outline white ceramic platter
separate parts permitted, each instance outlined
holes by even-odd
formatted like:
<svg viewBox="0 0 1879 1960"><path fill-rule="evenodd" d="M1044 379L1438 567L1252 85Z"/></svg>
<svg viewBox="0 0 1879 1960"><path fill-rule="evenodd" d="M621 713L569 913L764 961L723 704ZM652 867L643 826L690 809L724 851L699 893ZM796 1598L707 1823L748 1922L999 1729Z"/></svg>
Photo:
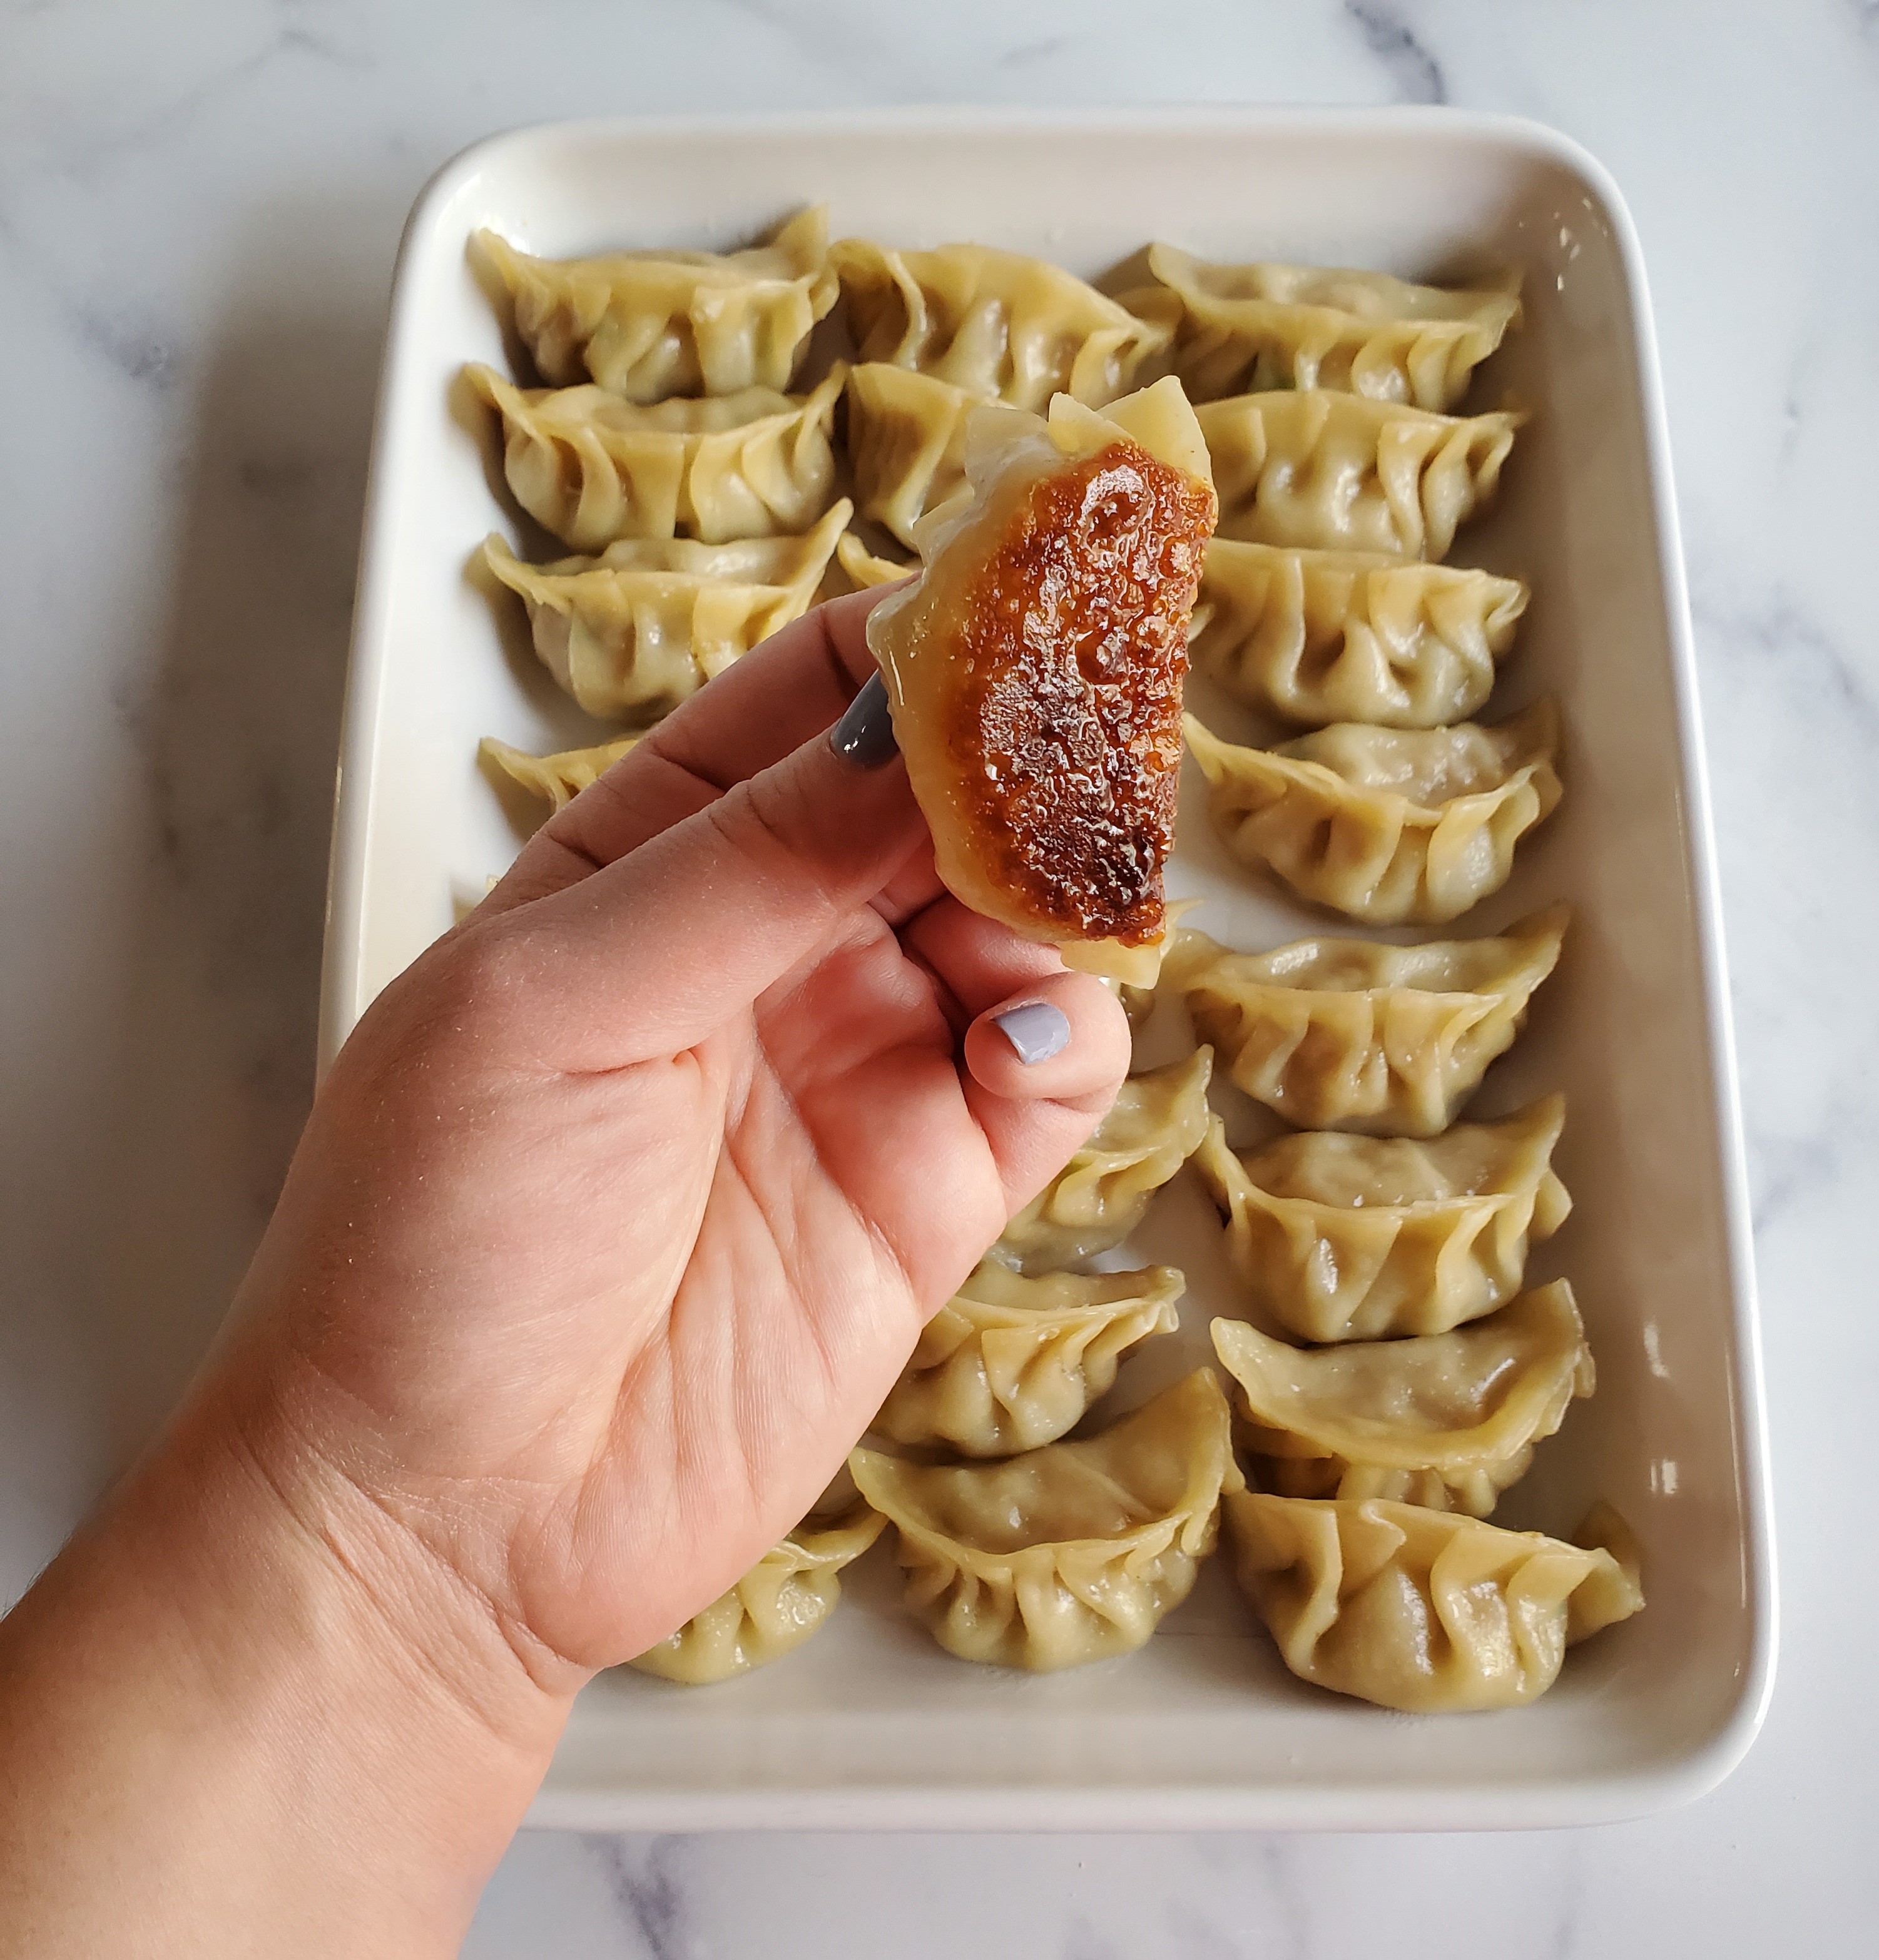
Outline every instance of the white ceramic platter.
<svg viewBox="0 0 1879 1960"><path fill-rule="evenodd" d="M1508 466L1498 514L1462 536L1453 557L1527 575L1535 596L1489 719L1550 690L1565 711L1564 806L1522 851L1511 884L1456 929L1484 932L1557 897L1578 908L1565 956L1514 1054L1491 1073L1475 1112L1498 1113L1556 1086L1570 1099L1557 1165L1578 1202L1568 1227L1535 1254L1533 1277L1574 1281L1597 1355L1600 1381L1497 1517L1565 1533L1595 1496L1616 1502L1644 1543L1648 1610L1572 1654L1557 1688L1527 1710L1411 1720L1307 1688L1289 1678L1215 1560L1195 1593L1139 1655L1044 1678L979 1669L951 1660L897 1608L897 1578L885 1543L857 1570L831 1625L784 1662L711 1690L686 1691L623 1672L582 1697L533 1819L597 1828L740 1826L1463 1828L1583 1823L1645 1811L1702 1793L1740 1759L1761 1719L1772 1671L1773 1590L1752 1278L1703 762L1654 350L1636 240L1614 186L1589 158L1533 125L1444 111L1178 110L1048 116L971 112L549 127L492 140L448 166L416 208L399 266L374 452L336 829L321 1032L329 1055L370 1001L513 856L519 833L474 759L482 734L543 749L594 737L464 575L469 554L489 529L523 535L494 481L491 444L451 402L460 363L506 359L498 320L465 262L468 234L486 224L549 256L630 244L735 245L803 202L829 199L835 229L915 246L973 239L1037 253L1093 276L1156 237L1221 258L1291 258L1428 275L1513 259L1526 272L1526 326L1477 380L1475 402L1512 393L1536 411ZM1205 1357L1208 1320L1234 1308L1206 1200L1183 1181L1169 1190L1126 1260L1167 1259L1189 1273L1182 1334L1151 1345L1125 1374L1120 1406ZM1208 900L1195 922L1242 947L1267 947L1319 924L1262 892L1215 847L1190 781L1173 886Z"/></svg>

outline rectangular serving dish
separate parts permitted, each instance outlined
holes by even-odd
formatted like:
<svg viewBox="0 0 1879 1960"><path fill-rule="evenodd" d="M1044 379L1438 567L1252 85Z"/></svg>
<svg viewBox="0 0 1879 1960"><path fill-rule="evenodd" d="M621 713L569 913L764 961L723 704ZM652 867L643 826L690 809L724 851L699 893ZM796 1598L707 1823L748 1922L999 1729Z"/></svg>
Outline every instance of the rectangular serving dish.
<svg viewBox="0 0 1879 1960"><path fill-rule="evenodd" d="M1552 691L1565 710L1564 806L1522 851L1511 885L1454 930L1486 932L1556 897L1578 908L1565 960L1474 1109L1495 1115L1556 1086L1570 1100L1558 1166L1578 1202L1572 1221L1534 1256L1532 1279L1571 1277L1584 1309L1600 1379L1497 1518L1565 1533L1595 1496L1615 1502L1643 1541L1648 1610L1572 1655L1558 1687L1530 1709L1492 1716L1412 1720L1317 1691L1291 1679L1217 1561L1142 1653L1052 1677L1024 1678L957 1663L897 1610L897 1577L884 1544L858 1567L830 1627L783 1663L705 1691L617 1673L582 1696L532 1821L591 1828L750 1827L1467 1828L1577 1825L1647 1812L1700 1795L1738 1761L1761 1722L1772 1676L1774 1593L1755 1305L1716 887L1690 641L1651 327L1635 235L1614 186L1583 151L1532 123L1445 110L1190 110L1070 113L963 111L549 126L492 139L448 165L416 206L401 248L374 451L333 845L320 1031L323 1062L371 999L510 860L520 833L475 759L485 733L541 750L596 737L464 574L486 531L518 535L486 432L457 404L451 383L465 360L505 361L502 329L464 256L479 225L556 256L628 243L737 244L802 202L829 199L835 229L917 246L967 238L1035 252L1093 276L1159 237L1215 257L1295 259L1430 276L1513 260L1525 270L1526 319L1470 399L1514 395L1536 412L1513 454L1495 516L1463 534L1452 559L1521 572L1535 597L1489 719ZM1179 1182L1129 1252L1186 1269L1183 1332L1145 1350L1116 1395L1130 1403L1205 1357L1208 1320L1234 1308L1209 1206ZM1195 923L1250 948L1323 925L1256 888L1214 845L1190 780L1171 887L1209 900Z"/></svg>

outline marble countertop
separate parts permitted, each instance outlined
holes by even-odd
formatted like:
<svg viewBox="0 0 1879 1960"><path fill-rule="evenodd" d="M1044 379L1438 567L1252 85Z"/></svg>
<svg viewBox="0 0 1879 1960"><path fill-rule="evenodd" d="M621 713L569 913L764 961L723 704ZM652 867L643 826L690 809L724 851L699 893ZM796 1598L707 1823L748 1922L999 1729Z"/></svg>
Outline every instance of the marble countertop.
<svg viewBox="0 0 1879 1960"><path fill-rule="evenodd" d="M5 1088L0 1093L0 1600L14 1596L173 1399L209 1337L265 1216L308 1099L333 758L379 339L400 224L435 165L491 128L572 115L956 100L1448 101L1537 116L1589 145L1630 199L1651 272L1692 581L1741 1045L1779 1505L1783 1647L1772 1718L1745 1765L1712 1797L1676 1815L1597 1831L1519 1838L522 1838L493 1882L467 1950L478 1960L861 1954L1105 1956L1449 1955L1460 1943L1510 1955L1764 1955L1801 1941L1820 1960L1873 1950L1879 1676L1865 1654L1879 1502L1858 1438L1879 1377L1868 1218L1879 1185L1879 663L1867 569L1879 406L1879 14L1871 0L1498 5L1494 0L1174 0L893 8L861 0L461 0L447 10L339 0L11 0L0 8L0 324L10 396L0 512L11 590L0 663L8 929L0 934Z"/></svg>

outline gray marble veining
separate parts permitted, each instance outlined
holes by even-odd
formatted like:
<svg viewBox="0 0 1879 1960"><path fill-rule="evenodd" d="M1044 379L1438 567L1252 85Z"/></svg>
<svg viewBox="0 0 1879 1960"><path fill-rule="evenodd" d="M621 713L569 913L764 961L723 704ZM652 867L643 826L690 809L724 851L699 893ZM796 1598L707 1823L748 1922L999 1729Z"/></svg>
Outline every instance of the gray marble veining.
<svg viewBox="0 0 1879 1960"><path fill-rule="evenodd" d="M1581 138L1612 167L1635 208L1653 279L1696 610L1753 1172L1781 1529L1785 1655L1770 1726L1742 1771L1703 1805L1635 1827L1535 1838L524 1838L497 1877L470 1944L476 1960L862 1954L1332 1960L1385 1948L1400 1960L1453 1954L1454 1901L1465 1899L1470 1944L1515 1957L1785 1952L1800 1930L1822 1960L1871 1951L1879 1691L1847 1657L1879 1599L1848 1554L1879 1530L1871 1481L1853 1455L1879 1376L1868 1214L1879 1173L1879 654L1870 623L1871 459L1879 432L1879 12L1868 0L1504 8L1488 0L1201 0L889 9L860 0L645 0L388 9L357 0L89 0L0 11L0 326L11 387L0 513L12 585L0 657L8 930L0 933L0 1592L18 1592L98 1487L158 1422L212 1332L276 1186L308 1094L333 759L379 338L398 226L430 169L489 129L560 115L960 99L1447 100L1539 115Z"/></svg>

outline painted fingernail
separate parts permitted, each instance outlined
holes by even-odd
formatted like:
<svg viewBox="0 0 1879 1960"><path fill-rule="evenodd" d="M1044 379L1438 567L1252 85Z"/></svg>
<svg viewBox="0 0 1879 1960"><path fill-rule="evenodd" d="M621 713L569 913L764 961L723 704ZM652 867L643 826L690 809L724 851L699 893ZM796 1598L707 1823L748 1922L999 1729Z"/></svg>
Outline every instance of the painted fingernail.
<svg viewBox="0 0 1879 1960"><path fill-rule="evenodd" d="M1068 1018L1057 1007L1046 1002L1030 1002L1007 1010L992 1017L1011 1046L1021 1064L1030 1066L1056 1056L1069 1044L1072 1030Z"/></svg>
<svg viewBox="0 0 1879 1960"><path fill-rule="evenodd" d="M866 682L833 730L829 740L836 753L864 769L876 769L890 762L899 752L890 706L883 677L877 672Z"/></svg>

